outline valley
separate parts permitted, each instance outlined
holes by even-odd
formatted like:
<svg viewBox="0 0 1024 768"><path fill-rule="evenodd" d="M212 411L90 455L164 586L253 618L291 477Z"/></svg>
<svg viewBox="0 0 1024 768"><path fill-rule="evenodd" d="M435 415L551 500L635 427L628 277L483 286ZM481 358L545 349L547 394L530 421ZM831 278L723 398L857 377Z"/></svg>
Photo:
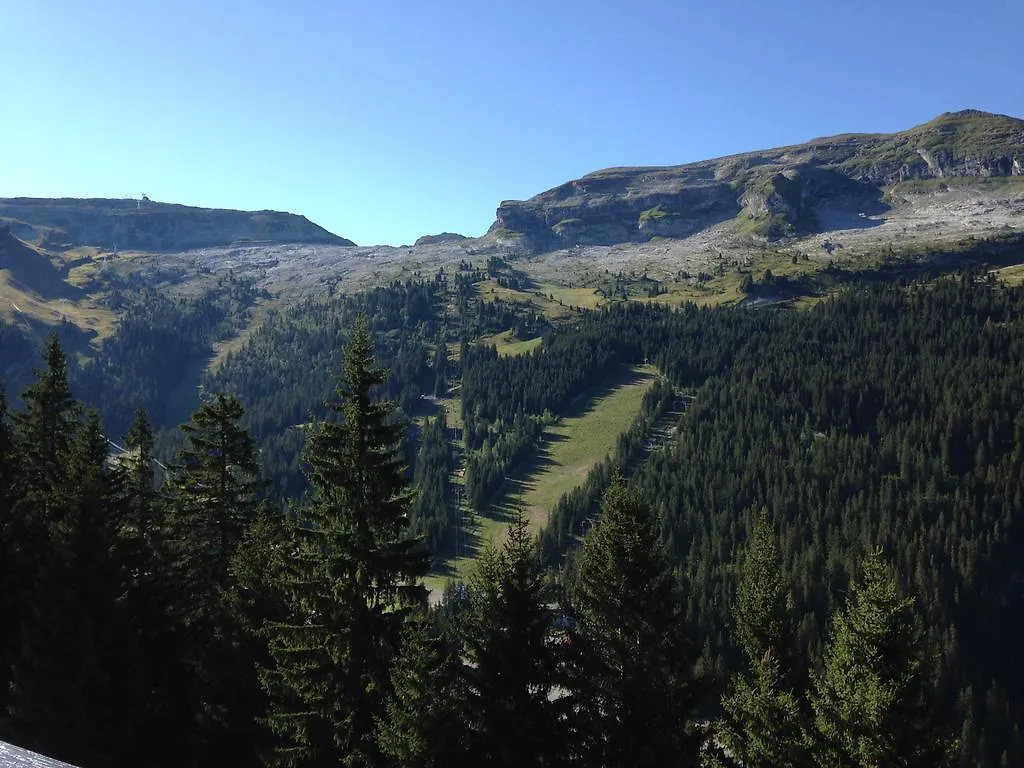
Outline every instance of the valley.
<svg viewBox="0 0 1024 768"><path fill-rule="evenodd" d="M941 717L960 724L964 762L990 765L999 754L1024 755L1016 724L1024 711L1024 673L1008 660L1024 637L1019 569L1024 325L1024 121L966 110L892 135L846 135L680 166L605 169L497 209L495 224L481 236L428 235L405 247L357 245L291 213L203 209L144 200L0 199L0 379L12 414L10 467L35 456L35 438L25 431L51 334L67 354L66 378L75 398L99 411L94 423L77 404L64 411L68 433L93 435L72 454L108 463L104 441L138 435L137 408L148 414L157 472L131 508L167 516L146 535L141 521L109 534L164 556L177 601L200 583L239 579L230 611L189 621L268 621L280 631L282 551L327 557L351 543L325 513L352 489L323 501L323 476L308 473L353 342L385 370L372 394L389 402L374 435L396 430L379 452L400 457L388 482L413 485L394 526L420 541L431 568L424 581L446 622L461 609L458 594L510 545L529 553L552 603L568 600L588 533L601 525L610 488L647 509L693 637L697 669L713 681L700 706L712 712L742 661L731 614L754 531L770 531L795 655L807 670L824 664L830 625L865 562L883 552L902 593L915 595L920 637L936 652L928 680ZM180 479L226 449L193 443L213 402L234 436L257 491L238 492L250 528L236 530L232 557L209 542L182 556L197 572L178 572L178 548L209 532L200 516L210 479ZM308 536L338 535L337 546L286 550L274 525ZM137 563L125 561L126 583L158 600L164 597ZM237 675L257 691L254 670L267 651L246 646L258 658ZM401 602L395 591L373 597L383 617ZM197 576L212 550L221 558L212 575ZM190 606L167 603L166 616L187 616ZM321 594L319 606L302 619L334 609Z"/></svg>

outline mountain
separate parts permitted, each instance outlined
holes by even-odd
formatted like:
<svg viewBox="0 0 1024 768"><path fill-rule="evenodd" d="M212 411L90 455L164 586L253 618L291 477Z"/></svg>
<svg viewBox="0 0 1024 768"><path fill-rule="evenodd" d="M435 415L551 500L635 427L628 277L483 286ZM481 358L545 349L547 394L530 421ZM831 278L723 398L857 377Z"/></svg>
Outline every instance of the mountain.
<svg viewBox="0 0 1024 768"><path fill-rule="evenodd" d="M8 225L15 236L51 250L62 250L77 246L94 246L105 250L176 251L245 242L258 242L354 245L351 241L333 234L299 215L270 211L244 211L204 208L157 202L144 197L140 200L128 199L74 199L12 198L0 199L0 225Z"/></svg>
<svg viewBox="0 0 1024 768"><path fill-rule="evenodd" d="M722 224L732 235L771 241L836 230L862 228L907 202L905 195L947 191L951 188L985 188L987 180L1011 179L1015 190L1024 189L1024 138L1024 120L969 110L945 114L923 125L896 134L850 134L812 140L807 143L677 166L616 168L597 171L523 201L505 201L498 207L496 220L484 239L536 253L577 246L645 242L654 237L684 238Z"/></svg>

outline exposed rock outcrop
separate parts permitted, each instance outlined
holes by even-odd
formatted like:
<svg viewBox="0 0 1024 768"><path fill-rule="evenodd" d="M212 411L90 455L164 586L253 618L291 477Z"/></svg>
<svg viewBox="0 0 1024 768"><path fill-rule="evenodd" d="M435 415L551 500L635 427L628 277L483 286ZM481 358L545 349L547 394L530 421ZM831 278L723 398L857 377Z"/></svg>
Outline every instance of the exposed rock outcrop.
<svg viewBox="0 0 1024 768"><path fill-rule="evenodd" d="M109 249L155 251L175 251L245 242L303 243L354 245L351 241L339 237L298 215L269 211L248 212L232 210L202 208L155 202L149 200L8 198L0 200L0 224L7 224L21 239L35 242L49 249L59 249L79 245L88 245Z"/></svg>
<svg viewBox="0 0 1024 768"><path fill-rule="evenodd" d="M800 145L738 155L675 167L615 168L592 173L524 201L503 201L497 210L496 220L483 240L536 253L578 245L604 245L646 241L653 237L684 237L717 224L734 220L738 233L768 239L818 232L815 211L824 205L840 205L855 215L870 215L884 210L886 190L905 181L954 178L965 179L1019 175L1024 171L1024 120L970 110L945 114L922 126L891 135L845 135L814 140Z"/></svg>

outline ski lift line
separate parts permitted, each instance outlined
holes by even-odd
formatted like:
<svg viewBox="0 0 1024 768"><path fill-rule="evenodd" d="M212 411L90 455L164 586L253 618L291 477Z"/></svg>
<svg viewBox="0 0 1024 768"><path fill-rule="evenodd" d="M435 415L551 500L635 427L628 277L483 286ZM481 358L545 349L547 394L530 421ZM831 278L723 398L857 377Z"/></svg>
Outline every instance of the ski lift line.
<svg viewBox="0 0 1024 768"><path fill-rule="evenodd" d="M123 454L128 453L128 450L105 436L103 436L108 444ZM154 457L150 457L150 460L163 470L168 471L168 467Z"/></svg>

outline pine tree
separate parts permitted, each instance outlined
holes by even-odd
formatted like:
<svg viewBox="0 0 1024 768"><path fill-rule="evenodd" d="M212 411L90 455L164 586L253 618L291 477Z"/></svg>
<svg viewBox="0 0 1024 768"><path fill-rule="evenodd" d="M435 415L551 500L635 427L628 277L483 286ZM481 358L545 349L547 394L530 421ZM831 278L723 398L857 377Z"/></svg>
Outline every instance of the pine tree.
<svg viewBox="0 0 1024 768"><path fill-rule="evenodd" d="M468 665L465 670L470 748L474 764L495 766L554 765L562 748L556 707L548 700L555 682L557 658L548 643L555 615L549 605L544 573L522 510L518 510L509 528L503 548L489 547L480 558L469 582L469 609L460 621L460 633Z"/></svg>
<svg viewBox="0 0 1024 768"><path fill-rule="evenodd" d="M928 674L919 621L914 611L914 598L901 597L879 550L872 552L864 563L862 577L855 583L845 609L833 618L832 632L825 650L824 670L814 676L811 696L817 740L815 751L821 764L831 766L939 766L951 764L953 742L934 720L928 705Z"/></svg>
<svg viewBox="0 0 1024 768"><path fill-rule="evenodd" d="M791 625L787 591L782 581L774 537L766 512L762 511L758 519L752 542L743 562L734 615L736 637L747 661L747 671L734 677L722 702L723 713L715 726L715 738L725 750L717 759L725 764L735 762L749 768L812 765L805 738L806 718L802 709L801 691L797 685L795 641Z"/></svg>
<svg viewBox="0 0 1024 768"><path fill-rule="evenodd" d="M305 451L314 499L298 511L292 531L294 554L288 561L282 585L289 612L287 620L269 623L266 630L273 664L263 668L262 679L273 704L267 723L281 741L270 762L287 766L379 765L383 763L375 738L376 721L383 716L390 686L389 669L399 647L404 620L411 606L422 604L426 592L418 582L428 569L428 559L417 541L406 536L412 496L400 452L404 427L396 418L393 402L375 400L375 390L386 380L386 373L374 364L370 334L365 319L360 319L347 346L337 400L328 404L329 418L318 425Z"/></svg>
<svg viewBox="0 0 1024 768"><path fill-rule="evenodd" d="M658 540L655 517L647 505L628 491L618 478L605 494L600 518L586 537L569 597L576 624L570 635L575 656L571 687L578 718L577 724L583 764L625 768L629 766L696 766L701 738L692 720L700 686L693 673L696 651L684 628L681 594L664 549Z"/></svg>

